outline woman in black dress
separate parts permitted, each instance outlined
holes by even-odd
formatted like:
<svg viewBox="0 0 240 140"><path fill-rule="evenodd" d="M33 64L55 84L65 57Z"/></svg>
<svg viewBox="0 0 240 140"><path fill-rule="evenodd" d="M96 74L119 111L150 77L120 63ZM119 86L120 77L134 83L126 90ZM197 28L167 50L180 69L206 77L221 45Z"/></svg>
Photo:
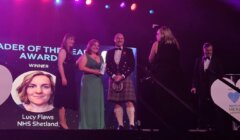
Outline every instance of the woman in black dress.
<svg viewBox="0 0 240 140"><path fill-rule="evenodd" d="M181 70L180 65L180 47L178 42L174 36L169 28L165 26L163 26L157 30L156 39L157 40L153 43L151 51L149 57L149 61L152 65L152 71L154 76L161 82L166 86L169 88L173 88L174 91L174 89L172 86L176 85L176 79L179 75Z"/></svg>
<svg viewBox="0 0 240 140"><path fill-rule="evenodd" d="M184 113L180 111L185 108L175 99L176 97L181 98L183 97L184 89L184 82L183 75L180 64L180 47L178 42L169 27L163 26L158 29L156 36L156 41L153 43L149 57L149 61L151 64L151 68L152 74L163 86L171 91L176 95L174 99L169 93L160 86L156 84L153 85L154 93L150 97L156 101L155 103L152 99L151 103L156 112L168 125L168 127L175 129L181 129L181 123L182 117L180 116Z"/></svg>
<svg viewBox="0 0 240 140"><path fill-rule="evenodd" d="M70 34L66 34L63 39L61 46L61 48L58 55L58 73L56 81L56 89L54 102L54 106L59 109L59 122L60 126L64 129L68 129L68 126L66 120L65 111L66 113L66 108L70 109L77 110L77 92L75 80L75 76L76 64L75 60L72 54L72 49L74 45L75 41L75 40L74 36Z"/></svg>

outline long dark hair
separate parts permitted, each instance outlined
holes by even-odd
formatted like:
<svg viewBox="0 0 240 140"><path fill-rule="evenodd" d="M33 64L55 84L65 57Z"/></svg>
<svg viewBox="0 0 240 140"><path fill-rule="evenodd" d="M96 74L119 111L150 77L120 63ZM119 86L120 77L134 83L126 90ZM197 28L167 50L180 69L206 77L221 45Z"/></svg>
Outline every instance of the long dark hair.
<svg viewBox="0 0 240 140"><path fill-rule="evenodd" d="M74 38L75 40L75 36L73 34L67 33L64 35L64 37L61 44L61 49L67 50L66 51L67 53L71 53L71 49L70 51L68 47L67 49L66 42L69 37L70 38Z"/></svg>

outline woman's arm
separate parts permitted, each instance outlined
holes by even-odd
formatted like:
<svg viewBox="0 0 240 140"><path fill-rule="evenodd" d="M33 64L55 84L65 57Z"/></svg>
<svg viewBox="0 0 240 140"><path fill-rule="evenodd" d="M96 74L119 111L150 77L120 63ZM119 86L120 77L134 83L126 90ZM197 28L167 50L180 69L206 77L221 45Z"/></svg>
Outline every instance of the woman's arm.
<svg viewBox="0 0 240 140"><path fill-rule="evenodd" d="M87 59L86 54L84 54L79 58L78 62L78 66L81 71L94 74L99 75L101 75L100 70L94 69L93 69L86 67L87 61Z"/></svg>
<svg viewBox="0 0 240 140"><path fill-rule="evenodd" d="M158 42L157 41L153 43L150 53L149 58L149 62L152 63L154 59L157 52Z"/></svg>
<svg viewBox="0 0 240 140"><path fill-rule="evenodd" d="M66 58L66 51L63 49L61 49L58 55L58 68L62 81L62 85L67 85L67 79L66 78L64 69L63 64Z"/></svg>

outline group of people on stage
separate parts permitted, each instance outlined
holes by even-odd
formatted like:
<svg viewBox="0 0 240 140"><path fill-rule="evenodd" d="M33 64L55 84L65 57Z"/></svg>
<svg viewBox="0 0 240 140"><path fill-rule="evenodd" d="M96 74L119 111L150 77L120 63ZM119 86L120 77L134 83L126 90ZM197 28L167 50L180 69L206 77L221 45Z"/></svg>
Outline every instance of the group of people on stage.
<svg viewBox="0 0 240 140"><path fill-rule="evenodd" d="M123 123L124 107L125 107L129 122L128 129L135 129L135 107L136 97L134 85L131 76L135 67L135 62L132 49L128 48L124 46L124 35L118 32L114 37L115 47L107 51L105 63L100 52L100 44L98 40L92 39L88 42L85 53L76 61L71 53L75 42L75 37L69 33L64 36L58 56L58 74L56 78L55 91L52 77L48 74L37 72L25 77L22 84L17 89L22 103L21 107L29 111L36 109L32 112L42 112L41 109L32 106L30 102L36 102L33 104L41 104L46 103L44 109L48 111L53 108L52 103L59 111L59 123L62 129L69 129L66 117L66 109L71 109L75 110L79 109L80 114L79 129L101 129L105 128L104 106L104 93L102 77L105 71L109 77L108 94L108 101L114 103L114 111L118 124L117 129L121 130L126 128ZM180 46L169 27L163 26L157 30L156 39L152 46L149 57L149 61L152 65L151 71L154 77L167 87L176 93L182 92L181 81L181 77L180 56ZM213 54L213 45L209 43L204 43L203 48L203 56L196 61L191 92L199 94L200 120L201 127L215 127L214 120L216 116L215 112L216 108L210 96L210 87L214 80L223 75L222 67L219 61ZM77 88L75 81L76 76L75 72L76 68L83 72L81 81L80 104L80 108L78 103ZM42 96L36 96L33 90L38 87L42 87ZM44 82L39 84L39 79ZM32 100L30 95L34 96ZM39 100L43 98L46 100Z"/></svg>
<svg viewBox="0 0 240 140"><path fill-rule="evenodd" d="M105 64L100 52L100 44L98 40L92 38L88 43L85 52L76 62L74 59L72 53L72 48L73 48L75 39L73 35L66 34L63 40L61 48L58 57L58 66L59 74L57 77L54 104L55 107L59 108L59 124L64 129L69 129L66 119L66 109L77 109L77 97L75 79L75 67L77 66L83 73L81 82L80 103L80 116L79 129L101 129L105 128L104 107L104 93L102 77L105 71L109 75L109 79L108 100L114 103L114 110L118 125L119 130L127 128L125 127L123 121L123 107L126 106L126 110L129 120L129 129L134 129L135 110L134 103L136 99L135 91L131 75L135 67L135 62L133 53L131 49L124 47L124 35L121 33L117 33L114 37L115 47L107 52L106 60L106 64Z"/></svg>

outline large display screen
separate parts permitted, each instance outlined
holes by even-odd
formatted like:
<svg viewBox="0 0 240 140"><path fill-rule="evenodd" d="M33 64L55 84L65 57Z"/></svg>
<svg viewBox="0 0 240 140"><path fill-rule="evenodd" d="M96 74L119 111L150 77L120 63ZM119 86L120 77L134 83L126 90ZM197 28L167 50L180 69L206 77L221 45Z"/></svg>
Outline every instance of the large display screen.
<svg viewBox="0 0 240 140"><path fill-rule="evenodd" d="M38 45L33 42L29 43L11 42L5 42L0 40L0 107L0 129L58 129L59 126L58 121L58 109L53 107L52 102L54 99L54 94L52 94L50 89L47 97L42 101L50 104L50 111L36 112L31 111L27 111L22 107L22 103L25 98L32 98L29 96L25 97L21 94L20 89L24 88L24 84L26 77L32 74L37 72L41 72L50 76L55 85L56 75L58 71L57 65L59 46L43 45ZM106 100L108 87L108 77L105 72L103 78L104 84L105 106L105 118L106 128L111 128L115 125L116 121L113 112L113 105ZM71 111L67 111L67 118L70 123L70 128L77 129L79 122L79 111L73 111L69 110ZM84 53L85 45L75 45L73 50L73 54L76 60ZM76 84L78 88L78 93L80 94L80 87L82 72L76 68ZM101 54L105 60L107 50L112 48L115 46L105 45L101 45ZM131 75L136 86L136 71ZM136 59L136 49L132 48L135 57ZM34 79L38 82L41 82L41 79ZM78 100L80 100L80 96L79 96Z"/></svg>

